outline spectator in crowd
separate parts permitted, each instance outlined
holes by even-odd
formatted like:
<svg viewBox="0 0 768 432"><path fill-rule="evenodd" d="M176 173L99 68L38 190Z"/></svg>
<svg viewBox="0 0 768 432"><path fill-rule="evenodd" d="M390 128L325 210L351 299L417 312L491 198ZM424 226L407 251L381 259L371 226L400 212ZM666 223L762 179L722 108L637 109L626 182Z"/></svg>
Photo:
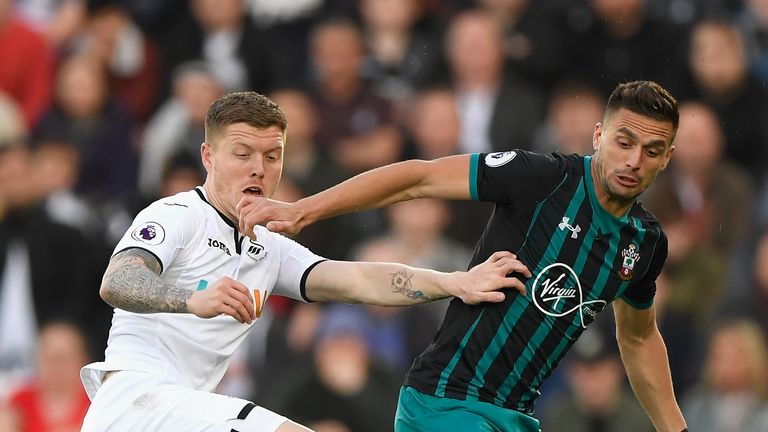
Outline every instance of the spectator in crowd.
<svg viewBox="0 0 768 432"><path fill-rule="evenodd" d="M724 157L740 166L749 173L754 184L760 186L765 178L765 170L768 165L768 146L755 144L768 142L768 122L761 120L768 118L768 89L749 71L747 55L741 34L736 26L729 22L720 20L705 20L697 22L692 30L690 48L688 52L689 66L692 79L688 90L689 98L696 98L710 105L715 112L722 125L725 143Z"/></svg>
<svg viewBox="0 0 768 432"><path fill-rule="evenodd" d="M273 404L274 409L302 423L319 432L385 432L392 431L399 381L392 372L371 360L369 348L364 336L365 320L360 310L354 306L334 305L321 322L316 339L314 351L314 366L307 373L294 375L293 383L287 385L288 389L282 399Z"/></svg>
<svg viewBox="0 0 768 432"><path fill-rule="evenodd" d="M521 79L527 84L535 87L541 92L548 92L552 87L561 73L565 56L564 32L556 24L552 17L551 4L547 2L537 2L530 0L480 0L476 3L495 17L502 27L503 39L503 49L507 72L517 79Z"/></svg>
<svg viewBox="0 0 768 432"><path fill-rule="evenodd" d="M311 39L311 49L315 80L313 96L318 115L317 143L328 151L334 160L350 173L356 173L397 160L401 150L401 136L395 124L393 108L389 102L374 92L370 82L363 79L361 70L366 50L361 30L349 20L332 19L321 23L314 29Z"/></svg>
<svg viewBox="0 0 768 432"><path fill-rule="evenodd" d="M194 60L203 60L210 63L217 80L227 91L251 89L264 93L283 86L299 82L299 72L293 66L297 63L291 59L298 54L282 48L281 41L273 36L269 31L257 28L246 12L245 0L191 0L187 9L192 15L178 20L165 32L161 49L165 62L166 75L163 81L162 100L170 92L172 73L179 64Z"/></svg>
<svg viewBox="0 0 768 432"><path fill-rule="evenodd" d="M544 124L537 131L534 142L534 148L538 151L545 152L558 151L566 154L575 153L582 155L586 155L592 152L591 142L594 125L601 120L602 112L605 102L599 91L588 84L576 81L560 83L552 92L549 99L547 114Z"/></svg>
<svg viewBox="0 0 768 432"><path fill-rule="evenodd" d="M19 432L75 432L79 430L90 403L80 381L79 371L89 360L85 338L75 324L64 322L52 322L43 327L40 332L37 360L37 374L33 380L13 391L9 399L10 408L14 411L20 425Z"/></svg>
<svg viewBox="0 0 768 432"><path fill-rule="evenodd" d="M195 61L179 65L174 73L173 82L173 96L164 102L148 123L143 135L139 171L139 185L142 193L148 197L158 196L163 169L170 160L182 154L193 157L201 175L205 172L199 157L200 147L204 140L204 125L206 112L211 103L223 94L223 88L208 63L200 61Z"/></svg>
<svg viewBox="0 0 768 432"><path fill-rule="evenodd" d="M726 432L759 431L768 430L768 405L766 401L766 389L768 385L768 356L764 335L752 321L738 319L733 321L722 323L713 331L709 340L709 349L706 356L706 364L699 388L683 401L682 408L691 431L704 432Z"/></svg>
<svg viewBox="0 0 768 432"><path fill-rule="evenodd" d="M457 95L461 129L459 147L460 153L497 151L515 148L530 149L534 132L543 118L543 104L539 95L533 92L523 83L510 79L504 72L504 60L502 30L496 19L488 12L476 9L460 13L451 21L446 38L446 47L453 87Z"/></svg>
<svg viewBox="0 0 768 432"><path fill-rule="evenodd" d="M750 66L750 68L755 76L762 80L768 79L768 3L764 0L747 0L742 2L742 9L738 14L736 18L736 22L743 35Z"/></svg>
<svg viewBox="0 0 768 432"><path fill-rule="evenodd" d="M448 87L437 86L418 92L409 108L406 126L409 139L406 159L412 157L429 160L452 155L459 153L459 143L461 132L457 94ZM445 231L447 236L460 242L466 247L473 248L492 210L492 206L485 203L470 203L463 201L450 201L448 204L451 216L449 224Z"/></svg>
<svg viewBox="0 0 768 432"><path fill-rule="evenodd" d="M87 0L68 0L50 1L28 0L15 0L15 5L18 15L38 30L46 39L54 50L58 51L64 49L75 40L86 24L87 16Z"/></svg>
<svg viewBox="0 0 768 432"><path fill-rule="evenodd" d="M582 80L598 86L605 98L617 83L638 79L654 80L668 88L672 94L680 94L685 62L683 42L685 38L681 29L673 25L664 17L657 18L650 15L647 0L594 0L588 4L589 10L580 12L586 15L585 23L573 29L567 36L564 74L570 78Z"/></svg>
<svg viewBox="0 0 768 432"><path fill-rule="evenodd" d="M128 110L136 121L145 122L156 107L160 75L160 53L155 45L133 21L129 11L117 0L88 0L89 19L75 47L75 52L84 53L97 59L102 63L107 75L109 88L114 95Z"/></svg>
<svg viewBox="0 0 768 432"><path fill-rule="evenodd" d="M0 70L0 90L7 94L18 103L22 110L27 128L31 128L37 121L50 102L53 71L53 55L44 37L20 19L14 15L14 0L0 0L0 56L3 60Z"/></svg>
<svg viewBox="0 0 768 432"><path fill-rule="evenodd" d="M0 379L3 383L28 375L34 367L34 354L38 338L38 329L51 320L68 319L88 325L87 305L92 304L87 288L99 282L91 268L94 258L89 242L79 231L53 221L41 206L41 196L32 177L29 149L21 142L6 142L0 149L0 262Z"/></svg>
<svg viewBox="0 0 768 432"><path fill-rule="evenodd" d="M687 102L680 105L680 125L676 140L677 153L668 171L661 175L644 200L653 211L664 205L671 195L676 196L682 207L686 223L690 225L693 237L700 243L720 251L726 258L745 245L750 233L753 211L752 204L753 188L749 176L739 167L722 157L727 146L719 117L708 105L698 102Z"/></svg>
<svg viewBox="0 0 768 432"><path fill-rule="evenodd" d="M425 11L425 0L362 0L359 4L368 50L368 55L363 64L363 74L371 79L378 94L394 103L400 113L415 91L438 77L438 69L441 60L438 34L434 30L425 26L419 26L419 22Z"/></svg>
<svg viewBox="0 0 768 432"><path fill-rule="evenodd" d="M90 57L79 55L65 59L57 73L55 103L44 115L35 131L37 137L55 135L71 141L77 148L80 160L80 175L75 190L97 203L131 195L136 191L136 151L132 141L133 124L127 111L111 96L104 69L98 61Z"/></svg>

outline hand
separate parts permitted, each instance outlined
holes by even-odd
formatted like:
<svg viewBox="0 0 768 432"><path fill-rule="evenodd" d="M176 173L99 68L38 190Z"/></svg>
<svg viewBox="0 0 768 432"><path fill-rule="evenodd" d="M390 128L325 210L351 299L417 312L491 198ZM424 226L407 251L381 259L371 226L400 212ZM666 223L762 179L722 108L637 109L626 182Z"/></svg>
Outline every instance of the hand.
<svg viewBox="0 0 768 432"><path fill-rule="evenodd" d="M241 233L255 240L254 229L255 225L265 225L267 229L273 232L277 232L292 235L299 233L306 224L303 222L304 218L300 207L294 203L288 203L265 198L260 198L244 196L236 206L238 214L239 228Z"/></svg>
<svg viewBox="0 0 768 432"><path fill-rule="evenodd" d="M223 277L217 281L211 286L204 290L195 292L187 301L187 311L201 318L211 318L223 314L230 315L242 323L251 324L255 318L255 311L253 298L248 288L240 282L228 277Z"/></svg>
<svg viewBox="0 0 768 432"><path fill-rule="evenodd" d="M508 277L509 274L516 273L530 279L531 274L527 267L511 252L501 251L493 254L484 262L461 274L455 288L455 292L449 293L469 304L478 304L484 302L502 302L505 298L504 293L497 291L503 288L516 288L522 295L526 295L525 283L517 277Z"/></svg>

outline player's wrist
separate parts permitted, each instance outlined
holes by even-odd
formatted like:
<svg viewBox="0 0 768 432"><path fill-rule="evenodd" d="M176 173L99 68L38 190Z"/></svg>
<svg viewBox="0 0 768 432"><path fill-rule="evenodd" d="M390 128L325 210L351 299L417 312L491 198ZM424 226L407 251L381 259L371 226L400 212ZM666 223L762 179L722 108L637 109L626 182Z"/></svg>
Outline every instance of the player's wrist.
<svg viewBox="0 0 768 432"><path fill-rule="evenodd" d="M465 280L469 276L469 272L459 271L455 271L450 273L440 273L441 281L440 287L442 288L442 296L449 297L457 297L463 301L465 300L466 292L463 288L466 284Z"/></svg>

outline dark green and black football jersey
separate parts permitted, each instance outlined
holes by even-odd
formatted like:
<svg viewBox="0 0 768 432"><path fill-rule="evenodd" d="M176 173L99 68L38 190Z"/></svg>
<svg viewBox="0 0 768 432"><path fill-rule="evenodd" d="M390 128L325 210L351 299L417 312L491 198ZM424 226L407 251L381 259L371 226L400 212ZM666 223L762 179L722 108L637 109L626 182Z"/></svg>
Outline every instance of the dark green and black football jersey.
<svg viewBox="0 0 768 432"><path fill-rule="evenodd" d="M523 151L471 155L470 190L473 199L497 203L477 246L470 267L480 264L496 251L512 251L529 269L533 276L526 281L527 296L510 289L505 291L506 301L493 304L467 305L456 298L452 301L442 324L431 345L415 361L404 383L426 394L462 400L479 400L531 414L541 385L581 333L609 303L620 297L634 307L642 309L652 305L657 279L667 255L667 240L656 219L637 202L623 218L616 218L604 210L597 200L589 167L591 157L555 153L544 155Z"/></svg>

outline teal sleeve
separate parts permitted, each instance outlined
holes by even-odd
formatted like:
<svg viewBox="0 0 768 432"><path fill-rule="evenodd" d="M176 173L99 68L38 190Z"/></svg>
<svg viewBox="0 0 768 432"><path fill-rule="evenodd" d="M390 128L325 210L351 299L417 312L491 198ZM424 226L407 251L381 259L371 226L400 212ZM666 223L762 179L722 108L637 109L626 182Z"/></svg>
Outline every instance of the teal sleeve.
<svg viewBox="0 0 768 432"><path fill-rule="evenodd" d="M479 200L477 188L478 162L480 154L478 153L473 153L470 157L470 167L469 180L470 196L472 200Z"/></svg>

